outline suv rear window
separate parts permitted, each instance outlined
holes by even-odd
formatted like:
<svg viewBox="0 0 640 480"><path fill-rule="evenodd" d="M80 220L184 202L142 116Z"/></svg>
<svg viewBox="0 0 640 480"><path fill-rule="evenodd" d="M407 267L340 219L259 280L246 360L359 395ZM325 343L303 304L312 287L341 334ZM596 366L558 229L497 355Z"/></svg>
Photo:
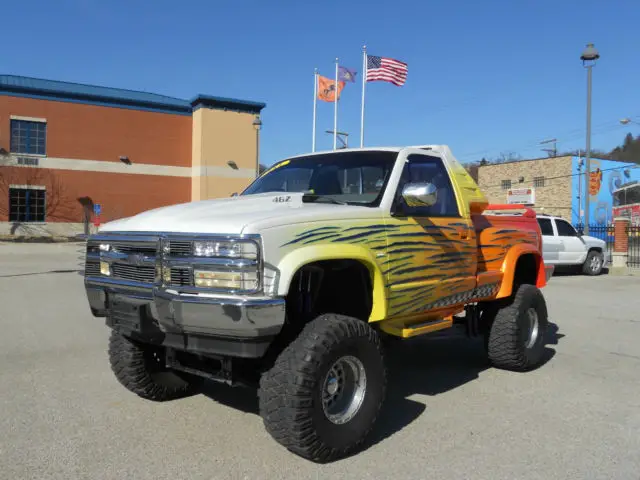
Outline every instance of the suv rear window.
<svg viewBox="0 0 640 480"><path fill-rule="evenodd" d="M544 235L549 236L553 236L553 230L551 222L551 220L547 218L538 218L537 220L541 230L543 236Z"/></svg>

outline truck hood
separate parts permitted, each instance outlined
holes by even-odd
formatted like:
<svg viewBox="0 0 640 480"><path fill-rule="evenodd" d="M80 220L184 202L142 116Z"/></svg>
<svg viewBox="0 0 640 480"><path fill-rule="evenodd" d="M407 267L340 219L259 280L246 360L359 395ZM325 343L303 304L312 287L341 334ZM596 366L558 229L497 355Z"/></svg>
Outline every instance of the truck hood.
<svg viewBox="0 0 640 480"><path fill-rule="evenodd" d="M598 247L605 248L606 244L607 243L603 240L596 237L585 235L584 234L581 238L585 243L588 247Z"/></svg>
<svg viewBox="0 0 640 480"><path fill-rule="evenodd" d="M186 203L157 208L129 217L105 223L99 230L103 232L125 231L132 232L150 232L199 233L234 234L245 233L248 226L260 229L269 228L285 224L333 220L340 218L372 218L380 216L379 210L373 208L325 203L302 203L303 193L287 193L275 192Z"/></svg>

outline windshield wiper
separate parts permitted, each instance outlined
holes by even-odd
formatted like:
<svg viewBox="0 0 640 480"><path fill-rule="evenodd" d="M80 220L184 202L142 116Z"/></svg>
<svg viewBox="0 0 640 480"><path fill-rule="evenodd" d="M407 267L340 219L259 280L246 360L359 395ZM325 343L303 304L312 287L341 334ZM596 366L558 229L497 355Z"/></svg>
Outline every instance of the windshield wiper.
<svg viewBox="0 0 640 480"><path fill-rule="evenodd" d="M341 202L329 196L312 194L310 193L305 193L302 198L303 202L307 201L308 202L324 202L333 204L344 205L349 205L345 202Z"/></svg>

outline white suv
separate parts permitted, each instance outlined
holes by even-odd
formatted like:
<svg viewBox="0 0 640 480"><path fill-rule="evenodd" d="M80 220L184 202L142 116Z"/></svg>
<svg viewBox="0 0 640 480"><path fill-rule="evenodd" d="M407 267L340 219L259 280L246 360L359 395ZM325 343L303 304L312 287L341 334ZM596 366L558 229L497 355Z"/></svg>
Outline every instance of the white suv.
<svg viewBox="0 0 640 480"><path fill-rule="evenodd" d="M563 218L544 215L536 215L543 237L543 259L546 264L558 266L581 266L584 274L591 275L599 275L607 265L607 259L606 242L597 238L579 234L573 226Z"/></svg>

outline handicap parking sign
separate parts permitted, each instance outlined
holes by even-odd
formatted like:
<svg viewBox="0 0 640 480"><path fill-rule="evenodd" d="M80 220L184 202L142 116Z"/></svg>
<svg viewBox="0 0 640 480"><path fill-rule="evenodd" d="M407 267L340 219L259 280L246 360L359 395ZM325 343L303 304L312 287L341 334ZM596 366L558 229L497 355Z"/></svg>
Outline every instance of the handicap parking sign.
<svg viewBox="0 0 640 480"><path fill-rule="evenodd" d="M101 213L101 205L99 204L94 204L94 214L96 215L100 215Z"/></svg>

